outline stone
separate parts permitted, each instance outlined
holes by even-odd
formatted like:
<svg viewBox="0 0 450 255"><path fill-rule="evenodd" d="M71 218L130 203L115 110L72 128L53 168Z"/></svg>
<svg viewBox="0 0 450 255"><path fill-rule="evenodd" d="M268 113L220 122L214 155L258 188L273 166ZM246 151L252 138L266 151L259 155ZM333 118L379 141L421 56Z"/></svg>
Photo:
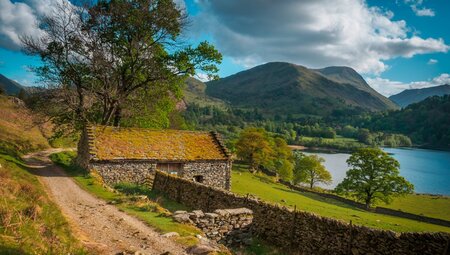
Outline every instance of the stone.
<svg viewBox="0 0 450 255"><path fill-rule="evenodd" d="M191 223L192 221L190 219L188 214L176 214L178 215L174 215L173 218L176 221L180 223Z"/></svg>
<svg viewBox="0 0 450 255"><path fill-rule="evenodd" d="M187 251L189 254L198 255L206 255L211 254L219 250L216 249L208 245L202 244L197 244L199 245L195 245L188 248Z"/></svg>
<svg viewBox="0 0 450 255"><path fill-rule="evenodd" d="M167 233L166 233L162 235L161 236L161 237L168 238L174 237L178 237L180 236L179 233L175 232L169 232Z"/></svg>

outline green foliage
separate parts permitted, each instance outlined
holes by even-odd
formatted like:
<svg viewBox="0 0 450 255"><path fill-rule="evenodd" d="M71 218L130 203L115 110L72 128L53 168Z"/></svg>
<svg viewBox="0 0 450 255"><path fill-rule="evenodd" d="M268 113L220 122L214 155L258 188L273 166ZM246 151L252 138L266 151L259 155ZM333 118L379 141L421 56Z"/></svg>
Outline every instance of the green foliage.
<svg viewBox="0 0 450 255"><path fill-rule="evenodd" d="M305 155L301 153L296 153L295 156L294 181L296 184L300 183L304 183L308 184L311 189L318 183L322 183L327 184L331 183L332 179L331 175L322 164L326 160L316 155Z"/></svg>
<svg viewBox="0 0 450 255"><path fill-rule="evenodd" d="M374 204L380 201L387 203L391 202L393 196L408 194L413 192L414 186L405 179L399 175L399 163L385 152L377 148L365 148L358 150L351 155L347 162L352 168L348 170L344 179L336 188L337 193L346 194L355 197L357 200L365 203L367 210Z"/></svg>
<svg viewBox="0 0 450 255"><path fill-rule="evenodd" d="M278 177L286 181L292 180L293 174L292 153L285 140L279 137L272 138L264 129L258 128L246 128L241 133L235 145L237 156L244 161L249 163L252 171L259 170L260 168L264 168L277 174Z"/></svg>
<svg viewBox="0 0 450 255"><path fill-rule="evenodd" d="M412 104L401 110L375 114L368 116L364 116L355 120L371 130L377 130L394 133L401 133L409 136L415 144L436 148L450 148L450 123L450 95L446 95L441 97L436 96L428 98L418 103Z"/></svg>
<svg viewBox="0 0 450 255"><path fill-rule="evenodd" d="M265 130L258 128L247 128L240 133L239 139L236 144L236 148L237 156L243 160L250 163L252 170L256 170L260 167L269 165L272 158L273 152L271 145L269 136Z"/></svg>
<svg viewBox="0 0 450 255"><path fill-rule="evenodd" d="M26 53L40 57L43 64L35 68L37 75L52 88L33 98L34 109L51 117L58 128L68 128L79 130L88 123L119 126L121 122L128 126L163 128L169 127L169 113L174 110L175 102L180 100L182 95L181 87L185 79L200 71L215 79L222 56L209 42L200 42L197 46L186 45L181 35L185 27L187 15L173 1L165 0L128 0L107 1L103 0L76 7L66 4L56 5L58 15L51 15L41 20L39 26L49 34L42 41L31 37L23 37L24 49Z"/></svg>

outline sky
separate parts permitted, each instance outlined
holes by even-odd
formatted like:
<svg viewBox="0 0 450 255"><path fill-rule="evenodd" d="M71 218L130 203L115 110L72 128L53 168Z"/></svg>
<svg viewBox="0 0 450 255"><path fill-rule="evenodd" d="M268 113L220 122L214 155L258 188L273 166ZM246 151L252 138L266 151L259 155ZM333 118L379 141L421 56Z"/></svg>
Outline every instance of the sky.
<svg viewBox="0 0 450 255"><path fill-rule="evenodd" d="M176 0L180 7L184 8L189 16L189 24L182 37L194 45L205 40L214 44L224 57L220 69L220 76L225 77L263 63L278 61L290 62L312 68L322 68L328 66L349 66L358 71L374 89L387 97L407 89L429 87L450 83L450 0L444 0L200 0ZM36 85L37 79L30 70L31 66L39 65L39 59L25 55L20 52L20 35L40 36L43 32L35 26L39 17L50 12L56 2L69 0L0 0L0 73L24 85ZM205 77L199 73L198 78Z"/></svg>

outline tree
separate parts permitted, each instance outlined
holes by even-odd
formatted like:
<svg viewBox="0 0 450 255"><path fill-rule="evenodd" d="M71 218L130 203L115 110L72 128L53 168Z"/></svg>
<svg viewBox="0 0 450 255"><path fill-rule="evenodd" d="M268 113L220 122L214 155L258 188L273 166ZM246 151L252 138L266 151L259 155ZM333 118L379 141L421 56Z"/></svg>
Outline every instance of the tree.
<svg viewBox="0 0 450 255"><path fill-rule="evenodd" d="M316 155L306 155L302 153L298 153L300 154L296 154L295 166L294 171L294 181L296 184L301 183L307 183L311 189L318 183L330 184L332 180L331 175L322 164L324 161L324 159Z"/></svg>
<svg viewBox="0 0 450 255"><path fill-rule="evenodd" d="M273 141L273 151L272 162L269 162L273 168L273 170L277 175L280 179L287 181L291 181L293 177L293 165L291 162L293 157L291 149L288 146L287 141L279 137L275 137Z"/></svg>
<svg viewBox="0 0 450 255"><path fill-rule="evenodd" d="M257 170L262 166L267 164L272 160L273 152L272 147L270 143L270 139L267 133L264 129L256 128L246 128L241 132L238 140L236 144L236 150L238 157L250 164L250 168L252 171Z"/></svg>
<svg viewBox="0 0 450 255"><path fill-rule="evenodd" d="M186 22L185 12L179 9L172 0L98 0L93 5L81 6L74 6L66 2L60 4L53 14L43 18L39 23L45 34L41 38L22 37L24 49L27 54L39 56L43 64L35 68L36 74L50 87L44 100L37 108L43 111L59 124L68 125L78 130L88 123L96 123L119 126L125 111L133 115L133 111L141 115L146 113L148 106L157 107L159 101L169 99L178 100L181 96L181 85L186 77L194 75L196 71L202 71L214 79L218 70L216 64L221 62L221 56L212 45L202 41L195 49L179 38Z"/></svg>
<svg viewBox="0 0 450 255"><path fill-rule="evenodd" d="M413 192L414 186L405 179L399 175L399 162L378 148L365 148L355 151L347 161L348 165L353 168L347 171L346 176L342 182L335 188L338 193L354 196L357 200L365 203L366 209L368 209L374 204L380 201L387 203L391 202L393 196L396 196L411 193Z"/></svg>

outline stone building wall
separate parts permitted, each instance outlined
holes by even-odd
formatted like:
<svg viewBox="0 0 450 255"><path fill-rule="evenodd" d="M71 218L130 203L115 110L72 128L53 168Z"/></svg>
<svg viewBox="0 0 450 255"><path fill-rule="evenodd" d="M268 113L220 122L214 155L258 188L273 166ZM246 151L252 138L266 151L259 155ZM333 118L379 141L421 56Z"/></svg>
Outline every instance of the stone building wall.
<svg viewBox="0 0 450 255"><path fill-rule="evenodd" d="M91 162L89 165L89 170L97 172L103 179L105 183L111 186L119 182L133 183L141 185L152 185L157 166L157 162L145 161L125 161L111 162ZM177 172L179 177L185 178L193 181L197 175L202 177L202 183L208 185L224 189L230 189L230 173L231 163L224 161L206 161L204 162L187 162L183 163L183 168Z"/></svg>
<svg viewBox="0 0 450 255"><path fill-rule="evenodd" d="M291 254L386 254L390 255L405 254L448 254L449 250L450 235L446 233L399 233L360 226L355 226L342 221L323 217L308 212L296 211L248 197L240 196L224 190L217 189L165 174L161 172L157 172L154 180L153 189L163 193L170 198L188 206L199 210L208 211L225 208L239 208L244 207L252 210L254 217L251 226L252 233L262 239L277 246L285 248Z"/></svg>
<svg viewBox="0 0 450 255"><path fill-rule="evenodd" d="M213 161L211 162L192 162L184 164L182 172L181 177L190 180L194 180L194 176L202 176L203 180L202 182L203 184L228 190L230 189L231 167L231 163L224 161Z"/></svg>
<svg viewBox="0 0 450 255"><path fill-rule="evenodd" d="M124 161L122 162L97 162L89 164L89 171L94 171L99 174L102 178L104 182L110 186L121 182L126 183L132 183L142 185L152 185L155 174L156 167L156 163L148 162L130 162Z"/></svg>
<svg viewBox="0 0 450 255"><path fill-rule="evenodd" d="M196 210L190 213L183 211L176 211L173 216L176 221L183 223L188 223L193 224L202 230L209 239L223 244L230 245L249 244L251 241L250 225L253 219L253 212L246 208L238 208L236 209L220 209L216 210L212 213L205 213L200 210Z"/></svg>

